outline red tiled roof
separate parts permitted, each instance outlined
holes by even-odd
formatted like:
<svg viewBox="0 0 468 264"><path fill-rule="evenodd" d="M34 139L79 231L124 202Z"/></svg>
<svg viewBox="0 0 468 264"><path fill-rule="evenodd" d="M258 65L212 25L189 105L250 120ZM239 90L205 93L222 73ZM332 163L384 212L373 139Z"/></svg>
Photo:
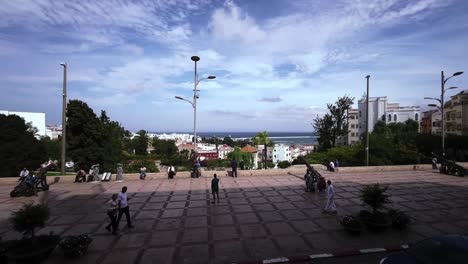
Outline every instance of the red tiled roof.
<svg viewBox="0 0 468 264"><path fill-rule="evenodd" d="M240 150L243 152L256 153L258 150L256 148L249 145L247 145Z"/></svg>

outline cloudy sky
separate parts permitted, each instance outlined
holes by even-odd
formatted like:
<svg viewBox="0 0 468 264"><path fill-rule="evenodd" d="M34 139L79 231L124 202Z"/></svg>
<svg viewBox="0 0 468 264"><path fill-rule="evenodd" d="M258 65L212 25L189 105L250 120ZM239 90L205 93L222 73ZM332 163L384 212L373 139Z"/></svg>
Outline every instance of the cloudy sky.
<svg viewBox="0 0 468 264"><path fill-rule="evenodd" d="M468 71L468 1L462 0L293 0L252 0L214 1L204 0L80 1L17 0L2 2L0 6L0 109L20 111L45 112L48 124L61 124L62 60L68 64L68 97L85 101L98 113L102 109L130 130L144 129L152 131L192 131L194 111L188 103L174 99L175 94L192 100L194 63L189 59L193 55L200 55L199 76L217 75L217 79L201 81L198 109L198 131L310 131L312 119L325 112L326 104L346 94L359 99L365 92L365 75L371 74L371 96L388 96L390 101L410 105L425 105L423 97L440 95L440 71L445 70L447 74L462 70ZM468 89L468 73L450 80L450 84Z"/></svg>

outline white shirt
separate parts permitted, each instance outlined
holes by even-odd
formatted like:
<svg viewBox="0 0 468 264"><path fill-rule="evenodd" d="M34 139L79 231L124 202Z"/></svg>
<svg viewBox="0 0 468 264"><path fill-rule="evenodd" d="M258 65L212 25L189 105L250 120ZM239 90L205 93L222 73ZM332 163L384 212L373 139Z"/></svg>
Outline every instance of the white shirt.
<svg viewBox="0 0 468 264"><path fill-rule="evenodd" d="M121 191L118 195L118 196L117 200L120 201L120 208L124 208L128 206L127 192L123 193Z"/></svg>
<svg viewBox="0 0 468 264"><path fill-rule="evenodd" d="M23 170L21 171L19 176L22 177L27 177L29 175L29 171L27 170Z"/></svg>
<svg viewBox="0 0 468 264"><path fill-rule="evenodd" d="M171 165L168 169L168 172L172 171L173 173L175 170L173 166L172 167Z"/></svg>
<svg viewBox="0 0 468 264"><path fill-rule="evenodd" d="M335 168L335 164L332 162L331 161L329 165L331 168Z"/></svg>

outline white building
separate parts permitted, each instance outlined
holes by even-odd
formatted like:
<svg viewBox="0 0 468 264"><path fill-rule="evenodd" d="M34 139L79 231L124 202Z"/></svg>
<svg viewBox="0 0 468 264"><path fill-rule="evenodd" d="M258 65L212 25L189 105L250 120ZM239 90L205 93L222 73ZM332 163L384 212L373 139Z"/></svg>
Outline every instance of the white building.
<svg viewBox="0 0 468 264"><path fill-rule="evenodd" d="M431 130L431 134L441 136L442 134L442 116L440 111L436 111L432 113L431 118L432 123Z"/></svg>
<svg viewBox="0 0 468 264"><path fill-rule="evenodd" d="M277 163L281 161L287 161L292 162L292 160L290 148L288 145L280 144L275 144L274 148L273 149L273 155L272 160L274 164Z"/></svg>
<svg viewBox="0 0 468 264"><path fill-rule="evenodd" d="M420 106L405 106L401 107L398 103L388 103L387 96L381 97L369 97L369 132L373 132L372 131L375 125L379 120L386 122L387 124L391 123L404 122L410 119L417 121L419 125L420 117ZM366 111L367 107L366 102L366 98L365 96L358 101L359 119L359 135L365 133L366 129Z"/></svg>
<svg viewBox="0 0 468 264"><path fill-rule="evenodd" d="M19 112L4 110L0 110L0 114L9 115L16 115L24 119L26 123L31 123L31 126L37 128L38 132L37 132L36 136L43 137L41 136L46 136L46 122L45 113L29 112Z"/></svg>
<svg viewBox="0 0 468 264"><path fill-rule="evenodd" d="M46 136L47 136L51 139L56 139L60 136L62 135L62 126L60 125L61 126L50 125L46 125Z"/></svg>
<svg viewBox="0 0 468 264"><path fill-rule="evenodd" d="M218 158L221 159L227 159L227 155L234 150L233 148L225 144L223 145L219 145L218 148Z"/></svg>

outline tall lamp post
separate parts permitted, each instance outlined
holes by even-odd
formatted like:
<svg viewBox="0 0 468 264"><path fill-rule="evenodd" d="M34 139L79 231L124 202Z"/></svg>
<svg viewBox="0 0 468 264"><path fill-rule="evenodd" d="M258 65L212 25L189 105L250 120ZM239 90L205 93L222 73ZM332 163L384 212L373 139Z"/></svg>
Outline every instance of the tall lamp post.
<svg viewBox="0 0 468 264"><path fill-rule="evenodd" d="M442 123L442 156L445 156L445 121L444 106L445 102L444 100L445 92L448 90L457 88L458 87L453 87L445 88L445 85L448 80L453 77L463 74L462 70L461 72L456 72L451 76L445 79L444 72L445 71L441 71L441 94L440 99L427 97L423 98L425 99L430 99L437 100L440 104L439 108L437 105L433 104L427 105L433 107L437 107L441 113Z"/></svg>
<svg viewBox="0 0 468 264"><path fill-rule="evenodd" d="M369 83L370 75L368 75L366 76L367 82L366 103L366 147L365 151L366 159L366 166L369 166Z"/></svg>
<svg viewBox="0 0 468 264"><path fill-rule="evenodd" d="M67 97L66 93L67 73L67 64L65 63L60 63L61 66L63 66L63 95L62 116L62 143L61 164L61 174L65 176L65 169L66 139L66 117Z"/></svg>
<svg viewBox="0 0 468 264"><path fill-rule="evenodd" d="M203 80L210 79L214 79L217 77L212 75L205 78L199 79L198 80L197 67L197 63L200 59L200 57L196 56L192 56L191 59L195 63L194 74L194 90L193 101L191 101L179 96L175 96L176 99L182 100L187 102L191 104L194 110L194 123L193 127L194 133L194 140L193 149L195 157L196 157L197 136L196 133L196 118L197 100L199 96L197 92L199 91L197 88L199 83Z"/></svg>

